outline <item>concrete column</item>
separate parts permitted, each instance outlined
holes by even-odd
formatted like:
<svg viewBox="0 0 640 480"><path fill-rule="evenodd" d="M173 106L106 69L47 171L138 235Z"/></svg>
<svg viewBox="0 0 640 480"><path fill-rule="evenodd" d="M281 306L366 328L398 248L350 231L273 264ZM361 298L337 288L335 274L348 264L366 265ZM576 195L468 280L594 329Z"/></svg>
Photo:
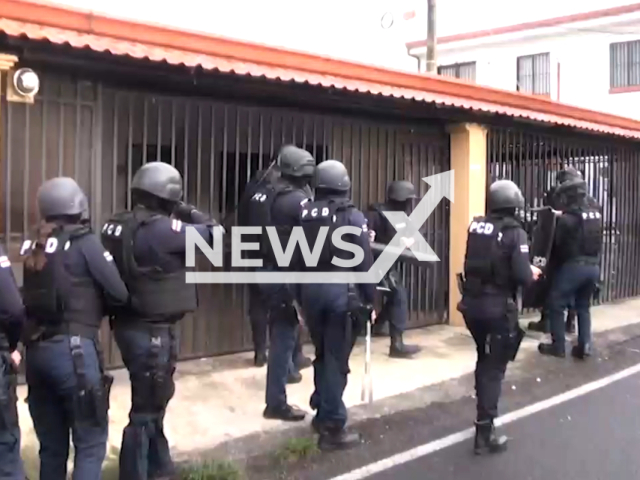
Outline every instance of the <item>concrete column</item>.
<svg viewBox="0 0 640 480"><path fill-rule="evenodd" d="M454 195L455 201L450 206L449 283L449 321L451 325L465 325L462 316L458 311L456 307L461 297L458 290L456 279L456 274L463 271L467 237L467 229L474 216L484 215L487 179L486 163L487 159L486 129L482 126L475 124L455 124L448 127L448 131L450 135L450 158L451 168L455 173Z"/></svg>

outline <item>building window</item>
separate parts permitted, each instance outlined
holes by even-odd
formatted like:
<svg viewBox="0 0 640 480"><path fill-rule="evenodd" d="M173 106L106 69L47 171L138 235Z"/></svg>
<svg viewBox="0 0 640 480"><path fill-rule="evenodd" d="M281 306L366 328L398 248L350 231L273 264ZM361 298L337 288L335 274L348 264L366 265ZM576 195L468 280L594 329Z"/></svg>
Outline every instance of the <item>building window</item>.
<svg viewBox="0 0 640 480"><path fill-rule="evenodd" d="M610 86L612 89L636 86L640 86L640 40L635 41L614 43L610 44Z"/></svg>
<svg viewBox="0 0 640 480"><path fill-rule="evenodd" d="M447 65L443 65L438 67L438 74L442 76L451 77L475 83L476 79L476 62L467 62L465 63L459 63Z"/></svg>
<svg viewBox="0 0 640 480"><path fill-rule="evenodd" d="M550 53L542 53L540 54L522 56L517 58L517 91L530 94L550 96L551 85L550 64Z"/></svg>

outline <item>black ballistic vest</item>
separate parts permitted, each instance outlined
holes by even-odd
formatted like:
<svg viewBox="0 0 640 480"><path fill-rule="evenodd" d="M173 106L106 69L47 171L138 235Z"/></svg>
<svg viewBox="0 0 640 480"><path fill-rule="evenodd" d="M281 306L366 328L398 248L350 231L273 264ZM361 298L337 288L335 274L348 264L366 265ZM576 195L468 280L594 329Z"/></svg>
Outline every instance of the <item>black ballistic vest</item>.
<svg viewBox="0 0 640 480"><path fill-rule="evenodd" d="M138 229L144 225L159 219L162 215L153 213L143 209L136 209L132 211L127 211L116 214L102 227L102 242L111 253L122 278L126 285L130 295L131 305L137 315L144 319L152 321L161 321L169 317L179 317L196 310L198 306L196 284L187 284L185 280L187 268L183 267L174 272L168 273L155 266L147 266L143 267L137 264L134 254L134 242Z"/></svg>
<svg viewBox="0 0 640 480"><path fill-rule="evenodd" d="M566 246L568 259L588 257L594 259L598 259L602 249L603 234L602 217L598 209L588 206L577 209L573 209L566 212L565 215L572 215L578 218L579 222L579 226L576 239Z"/></svg>
<svg viewBox="0 0 640 480"><path fill-rule="evenodd" d="M317 266L307 265L303 265L307 270L328 271L339 270L339 267L331 263L333 258L339 250L333 245L332 236L335 230L346 225L345 219L348 215L350 210L356 207L347 199L330 199L311 202L304 205L300 218L305 237L312 253L319 237L323 240L322 247ZM320 233L323 229L327 232L325 236L320 237Z"/></svg>
<svg viewBox="0 0 640 480"><path fill-rule="evenodd" d="M505 231L515 228L521 228L520 224L514 219L509 217L490 217L475 217L469 227L464 266L465 282L465 293L472 295L478 295L484 292L498 291L507 293L511 293L510 262L510 254L503 245L502 238Z"/></svg>
<svg viewBox="0 0 640 480"><path fill-rule="evenodd" d="M29 256L34 248L42 248L46 258L46 263L41 271L31 270L25 267L23 283L23 298L28 318L39 326L58 328L73 324L78 324L99 329L103 313L102 296L91 277L75 277L66 268L64 262L68 255L69 249L73 248L73 242L86 235L91 233L90 227L77 225L58 227L43 245L34 245L33 240L25 240L20 251L21 256Z"/></svg>

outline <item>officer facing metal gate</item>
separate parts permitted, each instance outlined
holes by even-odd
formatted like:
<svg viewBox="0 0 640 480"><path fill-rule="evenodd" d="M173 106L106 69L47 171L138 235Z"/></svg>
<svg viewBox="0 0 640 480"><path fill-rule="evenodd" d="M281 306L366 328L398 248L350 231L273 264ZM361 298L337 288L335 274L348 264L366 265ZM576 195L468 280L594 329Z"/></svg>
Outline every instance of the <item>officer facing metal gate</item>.
<svg viewBox="0 0 640 480"><path fill-rule="evenodd" d="M282 176L271 185L265 184L251 199L252 206L248 209L252 218L247 224L261 227L260 250L263 261L263 271L286 271L287 267L279 266L266 227L275 227L281 248L285 248L289 241L293 227L299 225L300 212L312 194L309 184L315 169L315 160L309 152L292 145L285 145L280 149L276 162ZM296 363L292 362L299 333L299 318L294 304L296 286L283 284L259 284L262 298L268 301L266 305L269 317L270 349L268 357L266 391L265 395L266 405L263 416L268 419L275 419L295 422L304 420L306 412L287 403L286 383L302 381ZM303 359L302 364L308 361Z"/></svg>
<svg viewBox="0 0 640 480"><path fill-rule="evenodd" d="M163 426L166 407L176 391L173 378L177 356L177 344L175 325L186 313L195 311L198 305L196 285L185 283L186 267L185 263L186 227L191 226L211 244L215 222L191 206L180 202L183 193L182 176L173 166L161 162L150 162L141 167L133 177L131 188L133 210L115 214L102 228L102 241L112 253L119 270L129 290L131 298L127 308L116 313L112 321L112 328L125 365L129 372L132 388L132 405L128 424L124 431L120 456L120 480L144 480L171 477L175 472Z"/></svg>
<svg viewBox="0 0 640 480"><path fill-rule="evenodd" d="M86 197L75 181L64 176L46 181L38 190L37 203L42 220L35 230L35 235L23 243L20 253L25 258L23 294L27 317L23 338L26 348L26 378L28 386L28 404L40 446L40 480L56 480L67 478L67 462L69 454L69 435L71 431L75 453L73 480L99 480L106 451L109 399L112 377L105 373L98 336L101 320L110 309L121 307L127 303L128 293L109 252L105 250L89 226L80 224L83 211L86 207Z"/></svg>
<svg viewBox="0 0 640 480"><path fill-rule="evenodd" d="M554 244L554 257L558 265L557 272L553 277L551 289L547 303L552 340L550 344L540 343L539 348L540 353L560 357L565 357L565 340L562 325L562 314L574 300L578 321L578 343L572 349L572 356L583 359L591 355L591 329L590 304L600 278L600 256L602 248L603 235L602 218L599 205L594 205L587 200L586 182L580 177L572 177L557 187L556 194L564 212L557 222Z"/></svg>
<svg viewBox="0 0 640 480"><path fill-rule="evenodd" d="M477 360L475 372L475 385L477 400L477 412L474 450L476 454L500 452L506 449L507 438L503 436L498 437L495 432L494 420L498 415L498 404L502 383L508 362L514 360L524 333L518 326L517 292L519 287L528 285L542 273L539 269L529 264L529 250L526 233L516 218L516 209L524 208L524 198L519 188L512 181L498 180L490 186L488 194L488 216L474 218L469 227L464 267L464 277L460 280L462 297L458 307L476 344L477 350Z"/></svg>
<svg viewBox="0 0 640 480"><path fill-rule="evenodd" d="M346 433L347 411L342 399L349 371L349 358L356 338L363 325L370 318L362 318L361 312L365 309L374 320L373 304L375 292L375 284L303 284L301 298L309 329L316 353L314 364L314 380L315 390L311 398L310 405L316 412L312 425L319 434L319 448L324 450L345 449L360 443L360 435ZM351 183L346 167L338 160L327 160L318 165L315 175L315 200L305 205L300 218L308 244L315 245L320 231L324 226L327 232L316 268L307 266L300 260L301 267L308 271L326 272L355 271L368 271L373 264L366 218L352 203L349 194ZM332 259L351 260L354 255L352 251L338 249L333 243L332 236L337 229L346 226L353 226L360 230L360 235L349 234L344 236L344 240L361 247L364 252L364 257L360 264L353 268L336 266Z"/></svg>
<svg viewBox="0 0 640 480"><path fill-rule="evenodd" d="M556 219L562 208L556 195L556 191L559 185L570 179L582 179L582 174L573 167L568 167L558 172L555 185L545 193L543 204L547 207L538 213L538 221L533 234L531 252L533 258L543 251L547 253L545 265L543 269L544 276L531 287L523 299L523 307L528 308L542 308L541 318L538 322L529 322L528 329L545 333L549 333L548 313L544 307L549 293L552 275L557 271L558 266L551 255L555 231ZM575 324L576 312L572 301L568 309L565 326L565 331L569 334L575 333ZM590 204L597 203L592 197L588 197Z"/></svg>
<svg viewBox="0 0 640 480"><path fill-rule="evenodd" d="M403 339L403 334L406 328L409 313L408 306L407 292L400 279L400 262L397 262L388 275L388 284L391 291L385 296L383 306L373 332L378 336L383 335L383 327L387 321L389 325L389 334L391 338L389 355L394 358L410 358L421 350L419 346L404 344ZM386 202L382 204L375 204L369 207L367 215L370 230L374 231L376 241L387 245L399 231L401 231L408 226L403 224L392 226L389 220L383 215L382 211L402 211L410 214L412 200L416 198L415 189L412 183L407 181L395 181L388 184ZM408 248L415 241L410 238L402 238Z"/></svg>
<svg viewBox="0 0 640 480"><path fill-rule="evenodd" d="M25 480L25 474L20 454L21 436L18 418L17 403L17 370L21 361L21 357L17 349L25 318L24 306L13 273L10 262L4 251L0 247L0 417L0 480Z"/></svg>
<svg viewBox="0 0 640 480"><path fill-rule="evenodd" d="M264 208L265 200L276 194L279 172L278 166L274 163L266 170L260 170L255 173L251 182L247 184L238 208L238 222L239 226L262 227L266 222ZM258 367L264 366L267 361L267 350L268 308L270 299L262 294L268 292L268 287L253 283L248 285L249 295L249 314L254 346L254 364ZM296 344L289 365L288 383L298 383L303 379L298 371L311 366L311 360L303 355L301 337L298 330ZM242 250L243 258L252 259L263 259L265 251L259 250ZM261 238L260 234L245 234L245 241L260 244Z"/></svg>

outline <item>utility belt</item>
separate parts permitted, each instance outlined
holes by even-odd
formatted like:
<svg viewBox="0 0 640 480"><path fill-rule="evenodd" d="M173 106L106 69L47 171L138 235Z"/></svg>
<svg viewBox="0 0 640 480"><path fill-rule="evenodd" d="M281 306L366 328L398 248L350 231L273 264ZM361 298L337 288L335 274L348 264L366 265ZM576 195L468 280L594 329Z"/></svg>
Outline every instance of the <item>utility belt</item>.
<svg viewBox="0 0 640 480"><path fill-rule="evenodd" d="M134 411L141 413L160 413L165 410L169 402L175 393L175 384L173 378L176 368L178 353L175 324L156 324L139 322L123 328L148 333L150 341L145 368L141 371L132 371L133 397ZM161 353L165 344L165 332L169 339L169 357L167 362L161 359Z"/></svg>
<svg viewBox="0 0 640 480"><path fill-rule="evenodd" d="M62 323L55 325L39 325L32 321L27 321L24 329L23 338L23 342L26 346L51 339L56 336L61 335L77 336L93 340L97 345L98 333L98 327L77 323Z"/></svg>
<svg viewBox="0 0 640 480"><path fill-rule="evenodd" d="M3 349L0 353L0 432L11 430L19 428L17 405L17 383L18 371L8 351Z"/></svg>
<svg viewBox="0 0 640 480"><path fill-rule="evenodd" d="M477 297L486 294L500 294L509 297L510 293L507 287L493 283L490 283L478 278L465 278L463 274L459 273L456 276L458 289L461 295L467 295L471 297Z"/></svg>

